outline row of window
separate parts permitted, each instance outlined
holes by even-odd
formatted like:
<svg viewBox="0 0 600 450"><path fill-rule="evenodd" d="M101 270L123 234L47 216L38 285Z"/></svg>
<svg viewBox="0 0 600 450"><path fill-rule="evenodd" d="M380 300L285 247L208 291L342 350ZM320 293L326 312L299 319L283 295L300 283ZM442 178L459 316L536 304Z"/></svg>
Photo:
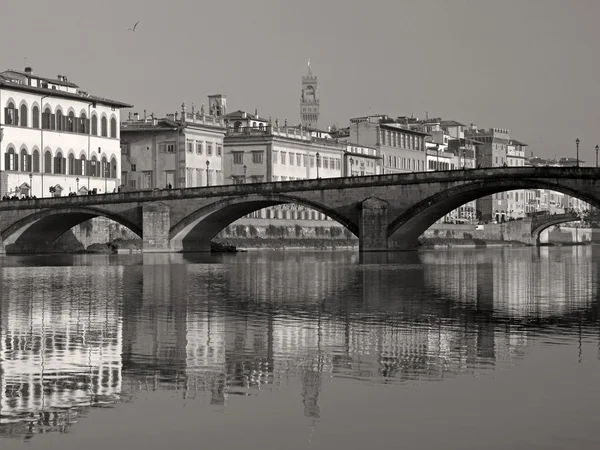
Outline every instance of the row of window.
<svg viewBox="0 0 600 450"><path fill-rule="evenodd" d="M297 166L300 167L315 167L315 159L316 161L317 167L326 169L341 170L341 159L332 157L322 156L316 157L316 155L308 155L297 153L280 151L282 152L274 151L273 154L273 163L275 164L279 163L283 165ZM280 159L278 155L280 152Z"/></svg>
<svg viewBox="0 0 600 450"><path fill-rule="evenodd" d="M75 158L74 154L69 154L68 158L64 158L62 152L58 151L55 156L48 150L44 153L43 160L40 157L40 153L37 149L30 155L26 149L22 149L18 154L13 147L9 147L5 155L5 170L9 171L13 171L54 174L77 175L95 177L117 178L117 158L111 157L110 164L105 156L100 161L94 156L89 160L87 160L83 154L80 159Z"/></svg>
<svg viewBox="0 0 600 450"><path fill-rule="evenodd" d="M213 152L213 143L200 141L187 140L186 144L188 153L193 153L195 148L197 154L202 155L203 153L203 147L206 147L206 156L212 156ZM222 146L219 144L215 144L216 150L216 156L222 156Z"/></svg>
<svg viewBox="0 0 600 450"><path fill-rule="evenodd" d="M431 170L453 170L456 168L454 163L450 163L443 161L428 160L428 169Z"/></svg>
<svg viewBox="0 0 600 450"><path fill-rule="evenodd" d="M393 147L398 147L410 149L415 150L422 150L423 148L422 138L419 136L410 135L405 133L385 130L380 130L380 139L381 145L385 145Z"/></svg>
<svg viewBox="0 0 600 450"><path fill-rule="evenodd" d="M86 116L85 112L81 112L80 116L77 118L72 110L65 116L59 106L54 114L47 106L40 116L40 111L37 105L32 107L32 119L31 128L40 129L40 118L41 120L41 129L44 130L85 134L90 134L90 129L92 135L98 136L98 118L96 114L92 114L91 120ZM19 110L10 101L5 109L5 124L10 125L24 127L29 127L28 118L28 108L26 104L22 104ZM100 120L100 136L105 137L109 137L109 125L107 117L103 115ZM110 138L117 138L117 121L115 117L110 118Z"/></svg>
<svg viewBox="0 0 600 450"><path fill-rule="evenodd" d="M387 167L405 170L418 171L425 171L425 162L411 158L399 157L387 155Z"/></svg>

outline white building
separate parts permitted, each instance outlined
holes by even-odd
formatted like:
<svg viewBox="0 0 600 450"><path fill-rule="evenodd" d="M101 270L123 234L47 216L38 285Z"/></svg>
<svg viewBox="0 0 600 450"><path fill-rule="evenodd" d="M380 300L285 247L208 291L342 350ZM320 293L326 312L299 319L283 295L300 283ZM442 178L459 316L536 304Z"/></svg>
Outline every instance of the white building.
<svg viewBox="0 0 600 450"><path fill-rule="evenodd" d="M168 114L166 118L159 119L152 116L140 118L137 113L121 124L122 132L121 146L122 150L122 181L128 190L144 190L158 188L182 188L224 184L222 168L223 138L225 131L225 122L223 115L204 115L204 106L198 112L193 104L190 113L184 103L180 112ZM219 107L219 102L213 102L217 96L209 96L212 111L218 114L224 109L224 103Z"/></svg>
<svg viewBox="0 0 600 450"><path fill-rule="evenodd" d="M314 137L311 132L294 127L279 126L278 120L274 125L228 128L224 141L224 153L223 168L226 184L239 184L250 182L288 181L319 178L342 177L342 159L347 146L333 139L323 139Z"/></svg>
<svg viewBox="0 0 600 450"><path fill-rule="evenodd" d="M89 191L95 190L99 193L114 192L120 185L120 109L131 105L88 94L61 74L52 79L34 75L31 68L27 67L24 72L10 70L0 73L0 104L4 107L0 119L0 197L9 196L59 196L74 193L85 195Z"/></svg>

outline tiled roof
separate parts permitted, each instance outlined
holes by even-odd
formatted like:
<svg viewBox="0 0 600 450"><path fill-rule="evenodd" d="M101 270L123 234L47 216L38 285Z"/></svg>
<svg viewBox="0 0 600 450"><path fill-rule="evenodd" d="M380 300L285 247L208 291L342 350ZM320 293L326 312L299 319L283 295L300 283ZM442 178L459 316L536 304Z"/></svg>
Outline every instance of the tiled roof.
<svg viewBox="0 0 600 450"><path fill-rule="evenodd" d="M440 126L445 127L466 126L465 125L456 121L452 120L444 120L440 122Z"/></svg>
<svg viewBox="0 0 600 450"><path fill-rule="evenodd" d="M111 106L122 108L131 108L133 105L97 96L79 93L71 93L53 89L41 88L15 83L4 78L0 78L0 87L28 92L32 92L54 97L73 99L90 102L95 102Z"/></svg>
<svg viewBox="0 0 600 450"><path fill-rule="evenodd" d="M51 83L70 87L77 88L80 87L74 83L67 81L63 81L56 79L41 77L33 74L33 73L29 74L21 71L10 69L0 73L0 75L7 73L15 73L28 78L32 78L42 80Z"/></svg>
<svg viewBox="0 0 600 450"><path fill-rule="evenodd" d="M418 134L424 136L428 136L431 134L403 127L402 124L394 123L381 123L380 125L381 127L392 128L396 130L399 130L412 133L414 134Z"/></svg>

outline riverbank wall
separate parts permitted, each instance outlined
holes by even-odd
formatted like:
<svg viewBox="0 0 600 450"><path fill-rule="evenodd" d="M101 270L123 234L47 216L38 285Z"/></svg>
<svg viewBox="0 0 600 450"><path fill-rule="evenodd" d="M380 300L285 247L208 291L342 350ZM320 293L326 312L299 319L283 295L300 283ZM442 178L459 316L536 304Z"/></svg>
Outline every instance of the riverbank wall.
<svg viewBox="0 0 600 450"><path fill-rule="evenodd" d="M313 249L358 248L358 238L337 222L330 220L315 220L247 218L243 218L225 228L212 241L226 245L233 245L240 249L267 248L308 248ZM507 245L526 245L527 230L529 226L526 221L514 221L501 224L470 225L466 224L435 224L420 237L420 245L425 246L462 246L473 247ZM76 226L60 237L55 246L57 252L112 251L119 249L139 250L141 246L141 239L127 228L107 218L98 217ZM600 242L600 229L566 227L561 225L551 227L543 232L540 239L542 244L557 244L568 245Z"/></svg>

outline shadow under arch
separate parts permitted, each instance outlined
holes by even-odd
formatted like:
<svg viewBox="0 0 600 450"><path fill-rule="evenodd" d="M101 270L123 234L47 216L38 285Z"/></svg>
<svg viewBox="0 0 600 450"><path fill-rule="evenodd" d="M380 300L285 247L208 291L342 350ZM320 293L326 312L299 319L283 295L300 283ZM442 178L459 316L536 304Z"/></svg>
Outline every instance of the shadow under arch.
<svg viewBox="0 0 600 450"><path fill-rule="evenodd" d="M298 204L320 212L336 221L345 227L357 237L359 233L358 225L334 211L318 203L311 202L293 196L274 194L251 194L246 196L224 199L203 207L189 215L171 228L169 238L172 250L181 251L207 251L210 247L210 241L221 231L230 224L250 213L272 206L283 204Z"/></svg>
<svg viewBox="0 0 600 450"><path fill-rule="evenodd" d="M595 207L600 207L600 200L590 196L583 192L578 191L568 186L553 182L536 179L508 179L484 180L474 182L444 190L421 201L392 221L388 227L388 238L397 245L401 247L408 246L416 246L418 237L439 219L453 210L468 202L497 193L522 189L545 189L563 193L584 201Z"/></svg>
<svg viewBox="0 0 600 450"><path fill-rule="evenodd" d="M105 217L126 227L142 238L142 230L134 224L118 216L99 209L87 207L57 207L46 209L30 215L13 224L1 233L6 253L23 253L40 252L46 250L61 236L73 227L96 217Z"/></svg>
<svg viewBox="0 0 600 450"><path fill-rule="evenodd" d="M574 222L580 220L579 218L560 217L553 220L549 220L540 224L532 229L532 240L539 246L541 233L545 230L555 225L563 223ZM552 218L552 215L547 217Z"/></svg>

